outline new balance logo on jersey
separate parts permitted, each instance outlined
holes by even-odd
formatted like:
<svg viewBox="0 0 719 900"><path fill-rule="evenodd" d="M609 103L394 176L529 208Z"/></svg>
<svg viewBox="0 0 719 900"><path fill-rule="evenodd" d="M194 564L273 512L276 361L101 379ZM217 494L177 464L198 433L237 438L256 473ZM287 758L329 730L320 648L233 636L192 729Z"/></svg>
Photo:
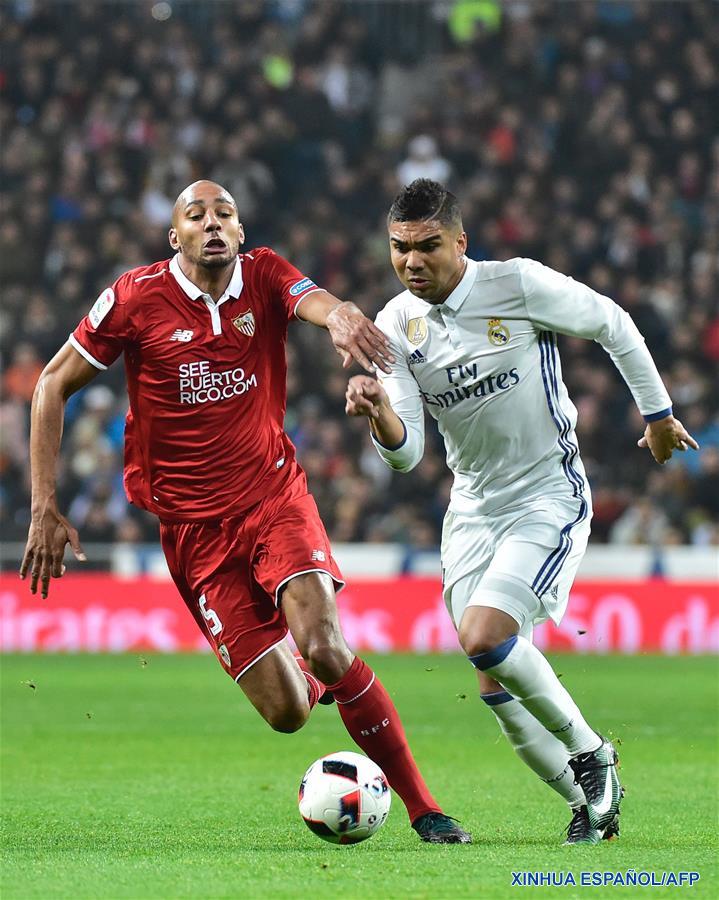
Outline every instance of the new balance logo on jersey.
<svg viewBox="0 0 719 900"><path fill-rule="evenodd" d="M426 358L418 348L408 358L408 364L411 366L426 362L428 360Z"/></svg>
<svg viewBox="0 0 719 900"><path fill-rule="evenodd" d="M194 332L193 330L188 330L176 329L170 337L170 341L188 342L192 339Z"/></svg>
<svg viewBox="0 0 719 900"><path fill-rule="evenodd" d="M321 550L313 550L310 558L314 561L325 562L326 560L326 554Z"/></svg>

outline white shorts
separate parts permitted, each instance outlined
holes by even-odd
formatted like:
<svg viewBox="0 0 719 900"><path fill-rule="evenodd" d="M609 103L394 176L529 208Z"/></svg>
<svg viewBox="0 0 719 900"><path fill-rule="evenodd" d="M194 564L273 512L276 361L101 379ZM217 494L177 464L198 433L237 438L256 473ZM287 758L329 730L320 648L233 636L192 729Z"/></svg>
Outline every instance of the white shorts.
<svg viewBox="0 0 719 900"><path fill-rule="evenodd" d="M443 589L445 603L457 629L467 606L485 606L499 609L511 615L520 625L520 634L531 638L532 625L550 618L558 625L567 607L569 591L586 548L590 532L591 504L588 496L566 498L550 498L529 502L522 510L483 516L464 516L448 511L444 520L442 539Z"/></svg>

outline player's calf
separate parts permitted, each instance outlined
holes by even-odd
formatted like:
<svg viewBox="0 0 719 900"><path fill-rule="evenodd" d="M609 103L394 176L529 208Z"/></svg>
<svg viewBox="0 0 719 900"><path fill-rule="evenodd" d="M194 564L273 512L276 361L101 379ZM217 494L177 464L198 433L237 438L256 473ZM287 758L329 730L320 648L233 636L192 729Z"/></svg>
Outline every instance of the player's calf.
<svg viewBox="0 0 719 900"><path fill-rule="evenodd" d="M237 678L237 683L263 719L277 732L292 733L298 730L306 723L310 713L310 704L308 699L307 682L286 642L282 641L268 652L264 654L246 671Z"/></svg>

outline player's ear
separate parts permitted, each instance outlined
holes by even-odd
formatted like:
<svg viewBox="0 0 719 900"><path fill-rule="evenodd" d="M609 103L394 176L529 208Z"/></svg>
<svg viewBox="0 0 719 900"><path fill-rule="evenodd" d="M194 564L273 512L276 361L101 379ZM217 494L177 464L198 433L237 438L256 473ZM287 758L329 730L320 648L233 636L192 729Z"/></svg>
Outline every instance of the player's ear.
<svg viewBox="0 0 719 900"><path fill-rule="evenodd" d="M180 250L180 245L176 229L171 226L168 232L168 237L169 243L172 249L176 251Z"/></svg>
<svg viewBox="0 0 719 900"><path fill-rule="evenodd" d="M459 257L463 256L466 252L467 248L467 236L466 232L462 231L459 235L457 239L457 251Z"/></svg>
<svg viewBox="0 0 719 900"><path fill-rule="evenodd" d="M243 224L239 223L238 231L238 235L239 245L242 246L245 241L245 234Z"/></svg>

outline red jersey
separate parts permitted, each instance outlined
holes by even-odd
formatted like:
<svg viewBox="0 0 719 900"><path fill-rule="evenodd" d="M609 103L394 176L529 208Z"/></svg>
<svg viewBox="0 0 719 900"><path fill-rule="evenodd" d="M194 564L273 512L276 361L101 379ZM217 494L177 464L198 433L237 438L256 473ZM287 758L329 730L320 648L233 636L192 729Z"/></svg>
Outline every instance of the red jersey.
<svg viewBox="0 0 719 900"><path fill-rule="evenodd" d="M130 405L125 428L125 488L130 501L170 522L215 519L242 512L302 474L283 426L286 403L286 328L300 301L318 287L268 247L240 254L227 290L217 303L186 278L176 258L126 272L104 291L70 337L71 345L98 369L105 369L124 352Z"/></svg>

